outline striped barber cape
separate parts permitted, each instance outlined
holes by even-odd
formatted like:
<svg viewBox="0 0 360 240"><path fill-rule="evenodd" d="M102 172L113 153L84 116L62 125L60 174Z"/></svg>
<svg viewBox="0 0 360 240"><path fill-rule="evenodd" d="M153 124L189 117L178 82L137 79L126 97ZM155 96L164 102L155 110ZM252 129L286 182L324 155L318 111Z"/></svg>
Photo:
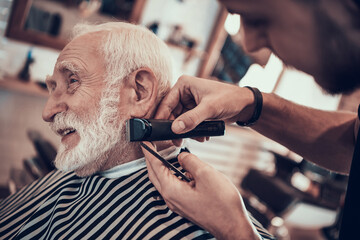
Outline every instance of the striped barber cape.
<svg viewBox="0 0 360 240"><path fill-rule="evenodd" d="M104 175L98 174L87 177L77 177L74 172L62 172L57 170L53 171L46 176L36 181L0 202L0 239L142 239L214 239L212 235L186 219L171 211L162 199L158 198L159 194L150 181L148 177L145 160L139 159L113 168ZM272 237L255 222L256 227L265 240ZM179 164L174 159L170 161L178 168Z"/></svg>

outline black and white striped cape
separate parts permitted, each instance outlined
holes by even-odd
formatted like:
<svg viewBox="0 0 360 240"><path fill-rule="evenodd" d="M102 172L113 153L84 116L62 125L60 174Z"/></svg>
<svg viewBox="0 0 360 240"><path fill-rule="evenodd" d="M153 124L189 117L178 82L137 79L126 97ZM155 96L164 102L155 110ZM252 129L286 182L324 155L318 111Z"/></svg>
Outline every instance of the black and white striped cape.
<svg viewBox="0 0 360 240"><path fill-rule="evenodd" d="M41 179L36 181L0 202L0 239L128 239L213 239L213 236L184 218L171 211L166 205L164 201L158 198L159 194L149 180L146 167L141 168L118 178L107 178L101 175L95 175L83 178L77 176L72 172L53 171ZM255 226L264 239L273 239L270 235L254 220ZM179 167L178 162L174 165Z"/></svg>

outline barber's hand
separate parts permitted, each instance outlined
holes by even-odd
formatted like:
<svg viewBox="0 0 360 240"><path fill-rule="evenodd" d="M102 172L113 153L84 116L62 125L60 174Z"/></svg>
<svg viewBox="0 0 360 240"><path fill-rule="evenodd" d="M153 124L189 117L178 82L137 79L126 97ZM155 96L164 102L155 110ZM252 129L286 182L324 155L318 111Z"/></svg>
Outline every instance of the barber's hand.
<svg viewBox="0 0 360 240"><path fill-rule="evenodd" d="M260 239L260 238L250 221L243 203L241 196L235 186L222 174L209 165L201 161L193 154L183 152L179 155L178 160L182 167L186 170L189 177L193 179L190 183L180 180L167 168L157 159L145 150L143 150L146 160L149 177L151 181L159 192L170 209L207 230L219 239ZM144 142L150 147L155 150L149 142Z"/></svg>
<svg viewBox="0 0 360 240"><path fill-rule="evenodd" d="M254 106L254 97L251 91L248 89L229 84L188 76L182 76L170 91L163 99L158 108L155 118L160 119L168 119L172 116L176 117L172 125L172 130L176 133L180 134L191 130L204 120L214 119L230 122L241 121L245 122L251 118Z"/></svg>

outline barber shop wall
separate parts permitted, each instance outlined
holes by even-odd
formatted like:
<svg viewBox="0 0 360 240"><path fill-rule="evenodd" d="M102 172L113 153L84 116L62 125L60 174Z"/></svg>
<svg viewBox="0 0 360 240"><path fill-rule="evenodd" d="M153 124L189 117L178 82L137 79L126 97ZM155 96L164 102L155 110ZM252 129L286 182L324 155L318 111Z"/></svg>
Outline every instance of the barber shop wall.
<svg viewBox="0 0 360 240"><path fill-rule="evenodd" d="M28 130L34 130L41 134L43 138L50 141L57 148L60 139L51 131L47 124L41 118L42 109L46 102L46 94L40 95L27 90L26 87L22 90L14 88L0 87L0 161L1 165L0 172L0 186L6 186L15 179L23 181L30 180L24 171L23 160L31 158L36 155L35 149L27 134ZM24 65L29 50L32 49L32 56L35 60L30 69L31 81L37 81L44 82L46 75L51 74L59 52L49 48L35 47L31 45L7 39L3 37L11 4L10 0L0 1L0 82L13 81ZM22 184L18 182L14 184Z"/></svg>
<svg viewBox="0 0 360 240"><path fill-rule="evenodd" d="M55 63L60 51L54 50L54 49L36 46L4 38L2 46L3 50L4 58L0 63L0 76L17 76L19 72L23 67L29 50L32 52L32 56L34 59L34 63L30 67L30 71L31 81L37 81L44 82L47 75L51 74Z"/></svg>
<svg viewBox="0 0 360 240"><path fill-rule="evenodd" d="M46 102L46 97L10 90L0 89L0 161L1 165L0 172L0 185L7 185L10 179L14 179L19 172L25 175L23 163L23 160L36 156L36 152L32 143L27 134L29 130L34 130L41 134L43 138L51 142L56 148L59 143L59 139L50 129L47 123L42 120L42 109Z"/></svg>
<svg viewBox="0 0 360 240"><path fill-rule="evenodd" d="M317 85L312 76L310 76L302 72L298 71L294 69L286 69L281 80L280 81L278 86L275 90L275 93L287 99L306 106L324 110L337 110L341 96L342 95L337 95L333 96L326 93Z"/></svg>
<svg viewBox="0 0 360 240"><path fill-rule="evenodd" d="M47 123L42 120L42 111L47 99L46 95L39 95L30 91L19 91L16 89L6 89L0 88L0 162L2 166L0 169L0 185L7 185L10 179L19 178L19 174L24 171L23 160L36 156L36 152L32 143L27 134L28 130L34 130L40 133L44 139L49 140L56 148L59 143L59 139L50 129ZM46 75L51 74L59 52L48 48L37 47L11 40L2 38L2 43L3 57L0 62L0 81L14 81L14 80L23 66L29 50L32 49L32 55L35 60L34 64L31 65L30 70L31 81L44 82Z"/></svg>
<svg viewBox="0 0 360 240"><path fill-rule="evenodd" d="M168 44L172 55L173 71L173 84L182 74L191 75L196 75L198 71L203 58L206 54L206 49L219 13L220 5L217 0L197 1L160 0L147 0L139 23L144 26L148 26L154 23L158 24L157 36ZM178 37L182 39L179 44L174 44L171 40L175 25L176 26L180 26L181 30ZM189 40L196 44L192 51L184 44ZM198 10L202 8L202 12Z"/></svg>

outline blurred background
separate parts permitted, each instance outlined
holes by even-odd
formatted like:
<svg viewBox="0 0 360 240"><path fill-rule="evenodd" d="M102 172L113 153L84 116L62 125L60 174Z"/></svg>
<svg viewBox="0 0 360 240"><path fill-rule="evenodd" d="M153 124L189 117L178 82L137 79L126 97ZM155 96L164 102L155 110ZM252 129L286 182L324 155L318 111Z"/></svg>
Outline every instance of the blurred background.
<svg viewBox="0 0 360 240"><path fill-rule="evenodd" d="M291 101L318 109L356 111L360 94L356 92L350 95L326 96L310 76L284 65L276 56L266 49L250 54L243 50L240 16L230 14L215 0L13 0L0 0L0 162L0 198L3 198L25 185L44 175L53 169L51 162L55 156L59 140L42 119L40 114L48 96L44 83L46 75L51 74L59 52L70 39L72 27L78 22L88 22L127 21L145 26L165 41L171 50L174 76L173 83L183 74L207 78L211 81L222 81L241 86L254 86L264 92L276 94ZM202 143L188 140L190 150L228 176L239 189L243 196L247 208L269 231L280 239L336 239L346 185L347 177L326 170L314 165L282 146L247 128L243 128L233 125L227 125L225 137L213 138L208 142Z"/></svg>

